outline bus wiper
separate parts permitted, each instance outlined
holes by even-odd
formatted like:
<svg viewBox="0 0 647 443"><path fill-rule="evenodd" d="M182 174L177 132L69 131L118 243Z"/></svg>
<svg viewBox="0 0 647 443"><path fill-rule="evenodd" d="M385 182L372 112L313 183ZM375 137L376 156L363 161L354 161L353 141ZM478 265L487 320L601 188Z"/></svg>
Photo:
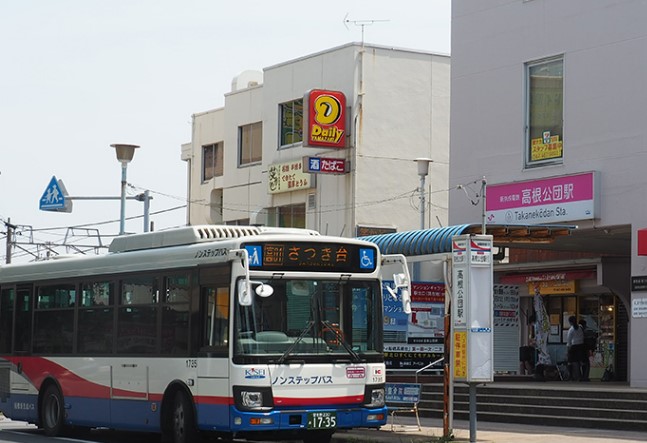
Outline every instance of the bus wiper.
<svg viewBox="0 0 647 443"><path fill-rule="evenodd" d="M337 340L341 343L344 348L352 357L354 362L359 362L362 360L359 356L351 347L345 339L342 333L329 322L325 320L321 320L322 324L328 328L329 330L333 332Z"/></svg>
<svg viewBox="0 0 647 443"><path fill-rule="evenodd" d="M278 364L282 364L285 360L298 344L312 328L314 324L314 321L309 321L308 325L303 329L299 335L294 341L286 350L278 360Z"/></svg>

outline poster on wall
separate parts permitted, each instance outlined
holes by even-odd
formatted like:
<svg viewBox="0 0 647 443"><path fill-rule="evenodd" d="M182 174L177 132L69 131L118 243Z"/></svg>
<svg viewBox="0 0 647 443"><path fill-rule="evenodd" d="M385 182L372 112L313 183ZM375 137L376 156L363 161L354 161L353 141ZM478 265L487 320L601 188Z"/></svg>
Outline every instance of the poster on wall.
<svg viewBox="0 0 647 443"><path fill-rule="evenodd" d="M411 286L411 307L412 311L410 315L403 313L401 300L394 300L386 289L383 289L384 311L384 341L385 361L387 369L406 369L417 370L442 357L444 350L444 319L445 287L444 283L432 282L414 282ZM393 282L385 281L382 284L394 287Z"/></svg>
<svg viewBox="0 0 647 443"><path fill-rule="evenodd" d="M494 317L494 327L506 327L519 328L519 290L518 286L498 285L493 285Z"/></svg>

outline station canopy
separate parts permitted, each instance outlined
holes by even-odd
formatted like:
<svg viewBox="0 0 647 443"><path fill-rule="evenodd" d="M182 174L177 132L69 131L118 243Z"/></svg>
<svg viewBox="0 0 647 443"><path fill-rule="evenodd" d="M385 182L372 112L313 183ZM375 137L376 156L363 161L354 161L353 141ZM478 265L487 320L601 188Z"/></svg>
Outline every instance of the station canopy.
<svg viewBox="0 0 647 443"><path fill-rule="evenodd" d="M457 235L472 234L482 234L483 228L481 224L465 224L453 226L391 233L361 237L360 238L377 244L383 254L401 254L408 256L427 255L441 253L448 253L452 251L452 238ZM576 226L538 225L494 225L487 225L485 234L493 236L493 242L495 246L502 247L541 248L550 249L550 244L560 237L570 236Z"/></svg>

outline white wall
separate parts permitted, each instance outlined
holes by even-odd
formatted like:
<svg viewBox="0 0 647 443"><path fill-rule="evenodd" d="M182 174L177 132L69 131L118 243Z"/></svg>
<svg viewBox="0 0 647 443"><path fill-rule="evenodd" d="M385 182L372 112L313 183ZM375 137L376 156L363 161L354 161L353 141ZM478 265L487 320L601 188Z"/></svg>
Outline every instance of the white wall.
<svg viewBox="0 0 647 443"><path fill-rule="evenodd" d="M369 48L363 58L364 89L357 155L357 175L361 178L356 185L358 202L381 201L385 203L358 207L356 216L358 224L392 223L401 230L420 229L419 195L415 191L421 182L414 159L421 157L431 158L434 162L430 166L426 192L432 191L431 198L427 194L427 204L431 203L431 212L427 207L425 227L437 227L440 223L447 226L447 185L449 130L449 57L423 53L401 52ZM408 192L409 196L393 200L392 198Z"/></svg>
<svg viewBox="0 0 647 443"><path fill-rule="evenodd" d="M188 184L187 191L188 195L187 224L214 223L210 218L210 210L209 205L212 191L223 187L223 177L216 177L205 183L202 182L202 146L220 142L224 140L224 108L194 114L192 125L192 142L184 145L182 151L182 160L187 161Z"/></svg>

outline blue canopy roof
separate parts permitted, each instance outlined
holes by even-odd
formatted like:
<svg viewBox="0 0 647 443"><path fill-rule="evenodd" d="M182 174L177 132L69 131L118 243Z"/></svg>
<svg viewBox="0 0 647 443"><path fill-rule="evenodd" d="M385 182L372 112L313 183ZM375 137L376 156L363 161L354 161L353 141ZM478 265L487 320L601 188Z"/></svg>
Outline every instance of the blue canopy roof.
<svg viewBox="0 0 647 443"><path fill-rule="evenodd" d="M462 235L467 228L473 225L465 224L464 225L400 232L362 237L361 239L370 241L377 244L383 254L402 254L406 256L423 255L439 253L451 252L452 248L452 237L456 235Z"/></svg>
<svg viewBox="0 0 647 443"><path fill-rule="evenodd" d="M466 234L480 234L482 230L482 224L465 224L445 227L400 232L360 237L361 239L370 241L378 245L383 254L402 254L406 256L426 255L440 253L448 253L452 251L452 236ZM522 243L528 244L542 244L549 243L559 236L569 235L576 226L540 225L486 225L487 234L493 235L495 244L502 246L518 245Z"/></svg>

